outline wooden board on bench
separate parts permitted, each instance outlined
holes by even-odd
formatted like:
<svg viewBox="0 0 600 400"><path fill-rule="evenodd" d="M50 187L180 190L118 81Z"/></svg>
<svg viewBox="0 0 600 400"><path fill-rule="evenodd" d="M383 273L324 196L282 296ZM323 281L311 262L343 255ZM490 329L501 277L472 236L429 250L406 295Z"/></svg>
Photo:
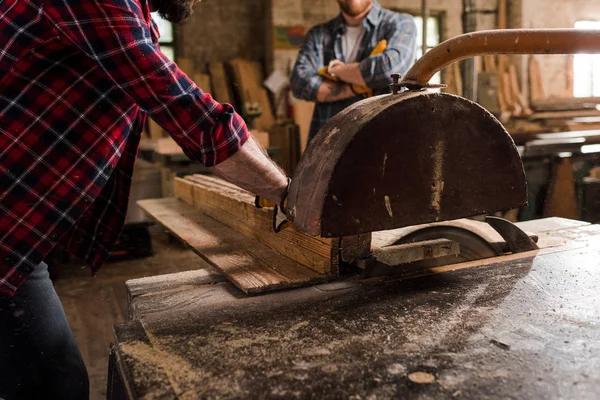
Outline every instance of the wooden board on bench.
<svg viewBox="0 0 600 400"><path fill-rule="evenodd" d="M141 208L190 247L213 267L224 275L241 290L248 294L254 294L277 289L296 287L325 280L326 276L308 268L283 255L271 248L238 232L201 212L194 207L174 198L142 200L137 203Z"/></svg>
<svg viewBox="0 0 600 400"><path fill-rule="evenodd" d="M319 273L337 276L341 262L352 262L369 254L370 250L370 234L339 238L325 238L311 236L290 227L278 233L273 232L272 223L274 210L269 208L257 209L254 204L255 197L250 193L220 179L204 175L195 175L175 179L175 196L233 229L246 235L251 238L272 248L281 254Z"/></svg>

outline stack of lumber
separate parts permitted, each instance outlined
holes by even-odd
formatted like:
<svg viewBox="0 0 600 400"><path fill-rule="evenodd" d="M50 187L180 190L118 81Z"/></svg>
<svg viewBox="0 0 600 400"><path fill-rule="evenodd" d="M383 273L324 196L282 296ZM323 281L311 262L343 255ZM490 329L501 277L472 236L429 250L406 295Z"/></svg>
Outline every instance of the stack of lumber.
<svg viewBox="0 0 600 400"><path fill-rule="evenodd" d="M484 68L485 72L496 73L498 76L498 102L501 114L505 119L509 116L528 116L532 114L528 101L522 93L518 80L516 67L510 63L507 55L501 55L497 56L484 56Z"/></svg>

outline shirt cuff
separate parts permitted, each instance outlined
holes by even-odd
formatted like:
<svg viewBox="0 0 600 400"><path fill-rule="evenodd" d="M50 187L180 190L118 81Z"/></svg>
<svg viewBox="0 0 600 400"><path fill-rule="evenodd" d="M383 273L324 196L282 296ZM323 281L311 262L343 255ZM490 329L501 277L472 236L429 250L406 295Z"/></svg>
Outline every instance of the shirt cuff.
<svg viewBox="0 0 600 400"><path fill-rule="evenodd" d="M250 136L246 124L240 115L236 113L231 105L227 104L222 104L223 111L213 129L204 131L201 136L199 148L191 149L183 148L185 154L192 159L197 160L207 167L212 167L222 162L237 152L246 142Z"/></svg>
<svg viewBox="0 0 600 400"><path fill-rule="evenodd" d="M376 66L375 57L371 56L363 60L359 63L359 68L363 79L369 88L373 88L374 84L376 81Z"/></svg>

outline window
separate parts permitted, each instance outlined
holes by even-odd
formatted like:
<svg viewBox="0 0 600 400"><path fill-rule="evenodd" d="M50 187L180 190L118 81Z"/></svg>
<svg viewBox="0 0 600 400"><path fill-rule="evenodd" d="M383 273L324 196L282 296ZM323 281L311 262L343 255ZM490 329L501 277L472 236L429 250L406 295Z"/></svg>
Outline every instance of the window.
<svg viewBox="0 0 600 400"><path fill-rule="evenodd" d="M578 54L574 56L573 68L574 88L574 97L591 97L600 96L600 55L596 54ZM579 21L575 23L575 29L596 29L600 30L600 21Z"/></svg>
<svg viewBox="0 0 600 400"><path fill-rule="evenodd" d="M173 24L170 22L160 17L157 13L153 13L152 17L157 24L160 32L160 38L159 43L162 51L170 60L175 61L175 45Z"/></svg>
<svg viewBox="0 0 600 400"><path fill-rule="evenodd" d="M426 35L427 48L425 52L438 45L441 41L441 16L429 16L427 20ZM424 55L422 45L423 20L422 16L415 16L415 20L417 27L417 59ZM431 80L430 83L435 84L441 84L441 73L438 72Z"/></svg>

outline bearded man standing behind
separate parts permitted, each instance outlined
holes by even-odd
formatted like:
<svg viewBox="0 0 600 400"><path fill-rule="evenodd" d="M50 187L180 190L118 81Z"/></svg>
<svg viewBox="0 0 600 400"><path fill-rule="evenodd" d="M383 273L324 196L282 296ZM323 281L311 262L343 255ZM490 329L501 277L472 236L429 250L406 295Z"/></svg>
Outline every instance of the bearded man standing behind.
<svg viewBox="0 0 600 400"><path fill-rule="evenodd" d="M307 34L295 65L291 80L294 97L317 103L314 112L309 135L309 142L328 120L345 108L360 100L373 95L388 93L392 74L405 74L416 59L416 27L413 17L383 9L376 0L337 0L341 13L336 18L312 28Z"/></svg>

